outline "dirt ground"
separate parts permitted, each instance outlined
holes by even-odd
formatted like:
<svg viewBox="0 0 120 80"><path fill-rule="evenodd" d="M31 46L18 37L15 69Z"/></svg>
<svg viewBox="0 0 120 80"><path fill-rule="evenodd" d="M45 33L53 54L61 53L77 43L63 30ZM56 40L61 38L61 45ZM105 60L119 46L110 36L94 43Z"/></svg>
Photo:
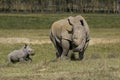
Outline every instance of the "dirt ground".
<svg viewBox="0 0 120 80"><path fill-rule="evenodd" d="M35 39L24 38L20 37L22 38L18 38L14 37L16 38L12 37L14 38L0 38L0 43L7 44L11 44L22 43L26 43L30 44L28 43L35 44L48 44L52 42L48 39L41 39L43 40ZM120 39L113 39L99 38L91 38L89 45L93 45L103 43L101 44L114 43L119 43L120 41Z"/></svg>

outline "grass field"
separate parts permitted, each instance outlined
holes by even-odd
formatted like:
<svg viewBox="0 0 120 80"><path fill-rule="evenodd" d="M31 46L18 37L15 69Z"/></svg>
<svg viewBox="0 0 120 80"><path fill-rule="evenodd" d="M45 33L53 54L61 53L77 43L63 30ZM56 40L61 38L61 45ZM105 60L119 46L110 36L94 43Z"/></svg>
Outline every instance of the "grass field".
<svg viewBox="0 0 120 80"><path fill-rule="evenodd" d="M0 14L0 29L49 29L51 25L54 21L68 17L72 15L73 16L78 15L80 14ZM120 19L120 14L81 14L87 21L91 28L120 28L120 23L119 25Z"/></svg>
<svg viewBox="0 0 120 80"><path fill-rule="evenodd" d="M90 27L91 39L90 44L87 49L85 53L85 57L83 61L60 60L56 62L48 62L51 60L55 58L55 50L49 39L49 29L39 29L41 28L35 29L36 28L32 29L33 28L28 29L20 29L16 27L16 29L9 29L11 25L8 25L6 23L6 28L1 28L0 31L0 80L120 80L120 31L119 24L115 24L120 22L119 19L120 21L119 15L99 15L101 14L94 15L86 14L88 15L84 15L92 27L93 24L93 26L97 25L94 21L93 16L97 16L102 19L100 19L96 18L96 22L105 22L103 23L98 25L99 28ZM12 50L21 48L24 44L25 43L32 43L32 48L35 50L36 54L35 56L32 56L33 62L29 64L30 63L24 63L8 64L6 59L9 52L13 51ZM42 16L33 14L31 15L24 15L12 14L6 15L1 14L0 17L3 17L3 19L6 18L17 16L20 18L26 17L26 21L31 17L39 16L40 19L41 17ZM108 17L111 16L114 22L112 23L107 24L109 23L102 21L106 18L104 17ZM53 15L52 16L48 15L46 16L49 17L53 18L51 22L50 23L55 20L59 19L66 16L60 15L59 18ZM33 24L38 25L37 21L36 23L32 22L31 27L33 27ZM75 56L78 58L78 54L76 52ZM69 51L69 56L73 52ZM9 18L8 22L10 22L10 24L12 24ZM38 44L43 41L44 41L42 44ZM115 28L111 28L108 26L111 26ZM0 27L1 25L4 22L1 22ZM18 22L20 21L17 18ZM106 27L103 25L106 24ZM111 22L113 21L109 21L107 22ZM92 19L92 21L89 20ZM46 22L45 22L45 23L49 24ZM25 23L21 24L24 25L24 24ZM102 26L102 28L99 27Z"/></svg>

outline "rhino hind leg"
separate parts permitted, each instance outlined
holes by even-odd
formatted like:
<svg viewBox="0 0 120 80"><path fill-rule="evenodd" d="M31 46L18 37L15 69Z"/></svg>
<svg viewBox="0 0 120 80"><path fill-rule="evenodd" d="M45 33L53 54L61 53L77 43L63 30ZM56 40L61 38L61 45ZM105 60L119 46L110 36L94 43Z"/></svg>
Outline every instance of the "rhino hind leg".
<svg viewBox="0 0 120 80"><path fill-rule="evenodd" d="M14 61L12 61L9 57L8 60L9 63L14 63Z"/></svg>
<svg viewBox="0 0 120 80"><path fill-rule="evenodd" d="M16 63L16 61L14 61L11 57L10 55L8 58L8 62L11 63Z"/></svg>
<svg viewBox="0 0 120 80"><path fill-rule="evenodd" d="M56 56L58 59L61 55L63 50L62 51L62 47L57 44L56 48L57 48Z"/></svg>
<svg viewBox="0 0 120 80"><path fill-rule="evenodd" d="M56 50L56 58L59 58L61 56L62 52L62 48L52 35L51 33L50 38L51 40L54 45L54 46Z"/></svg>
<svg viewBox="0 0 120 80"><path fill-rule="evenodd" d="M10 63L14 63L19 62L11 59L10 59L7 61Z"/></svg>

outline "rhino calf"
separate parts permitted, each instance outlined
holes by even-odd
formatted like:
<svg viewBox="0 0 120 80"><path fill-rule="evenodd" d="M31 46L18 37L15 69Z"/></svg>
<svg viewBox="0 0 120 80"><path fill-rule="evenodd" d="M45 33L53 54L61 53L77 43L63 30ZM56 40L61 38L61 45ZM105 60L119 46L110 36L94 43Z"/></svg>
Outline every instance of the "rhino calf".
<svg viewBox="0 0 120 80"><path fill-rule="evenodd" d="M22 49L12 51L12 52L8 54L8 61L13 63L18 62L28 61L32 61L32 59L30 57L31 54L32 56L36 54L35 53L34 50L30 48L31 47L26 44L24 46L25 47L20 48Z"/></svg>

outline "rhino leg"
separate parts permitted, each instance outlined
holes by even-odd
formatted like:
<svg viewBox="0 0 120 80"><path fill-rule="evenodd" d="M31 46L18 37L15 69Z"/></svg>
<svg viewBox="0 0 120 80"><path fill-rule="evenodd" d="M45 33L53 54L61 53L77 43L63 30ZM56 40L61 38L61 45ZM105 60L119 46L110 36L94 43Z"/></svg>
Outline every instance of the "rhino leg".
<svg viewBox="0 0 120 80"><path fill-rule="evenodd" d="M57 49L56 56L58 58L61 56L62 52L63 51L61 46L58 44L56 46Z"/></svg>
<svg viewBox="0 0 120 80"><path fill-rule="evenodd" d="M29 63L33 61L32 60L29 56L29 55L24 59L27 61L29 61Z"/></svg>
<svg viewBox="0 0 120 80"><path fill-rule="evenodd" d="M84 57L84 50L81 52L79 52L79 60L82 60Z"/></svg>
<svg viewBox="0 0 120 80"><path fill-rule="evenodd" d="M61 58L66 57L67 57L69 51L70 45L68 40L64 39L63 38L61 42L62 46L62 51L63 49L62 53Z"/></svg>
<svg viewBox="0 0 120 80"><path fill-rule="evenodd" d="M13 60L10 55L8 58L8 62L11 63L16 63L18 61Z"/></svg>
<svg viewBox="0 0 120 80"><path fill-rule="evenodd" d="M8 55L8 61L9 63L12 62L11 59L10 55L9 57Z"/></svg>
<svg viewBox="0 0 120 80"><path fill-rule="evenodd" d="M89 43L89 42L90 41L86 42L83 48L83 51L81 52L79 52L79 58L81 61L84 57L84 53Z"/></svg>
<svg viewBox="0 0 120 80"><path fill-rule="evenodd" d="M52 35L51 33L50 38L51 40L54 45L54 46L56 50L56 57L59 58L61 56L62 52L62 48L55 39Z"/></svg>

